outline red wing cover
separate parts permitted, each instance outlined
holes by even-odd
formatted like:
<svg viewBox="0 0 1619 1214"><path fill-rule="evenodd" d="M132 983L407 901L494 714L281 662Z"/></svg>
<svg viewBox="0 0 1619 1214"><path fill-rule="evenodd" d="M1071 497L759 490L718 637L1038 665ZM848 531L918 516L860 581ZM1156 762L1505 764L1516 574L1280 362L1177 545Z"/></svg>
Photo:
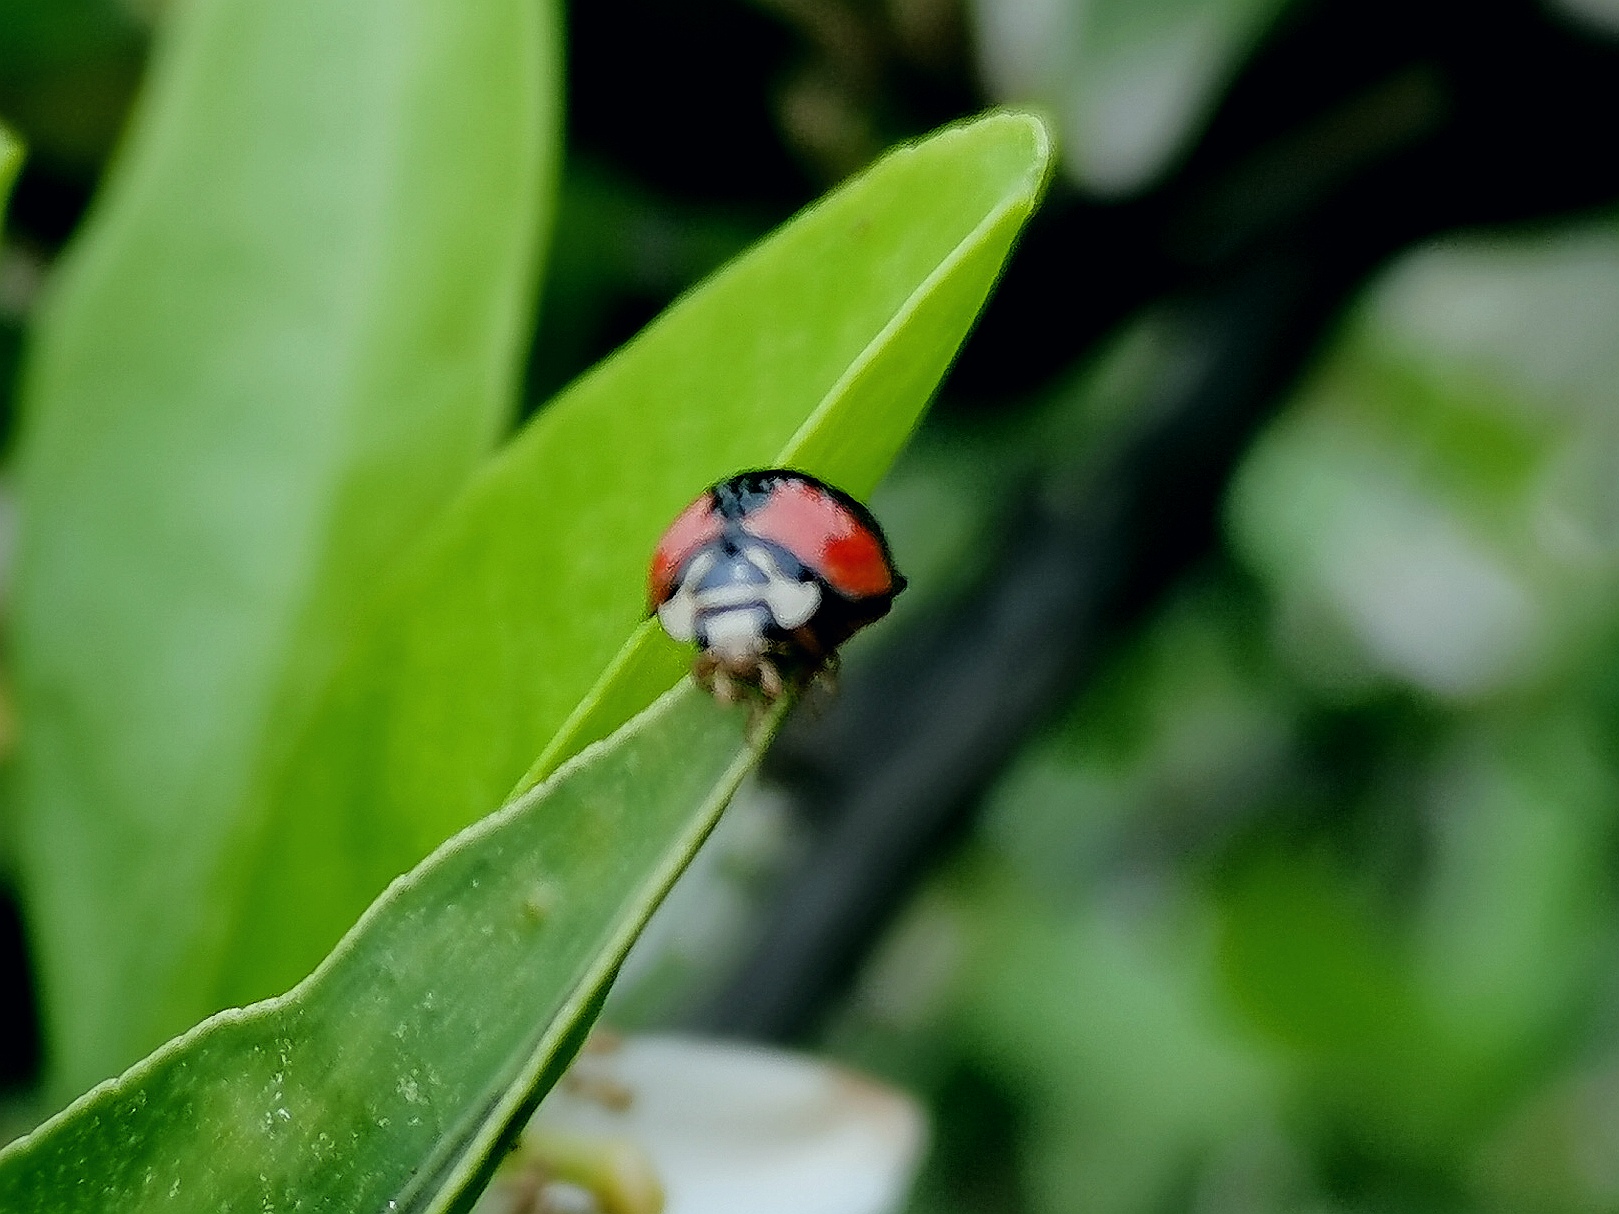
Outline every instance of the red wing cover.
<svg viewBox="0 0 1619 1214"><path fill-rule="evenodd" d="M715 509L711 493L706 491L684 510L667 529L655 549L648 575L648 606L654 610L671 596L675 589L674 579L685 564L699 549L721 536L725 522Z"/></svg>
<svg viewBox="0 0 1619 1214"><path fill-rule="evenodd" d="M776 485L768 501L741 520L744 531L758 538L775 544L798 557L844 598L860 599L894 592L894 575L880 539L854 513L830 495L802 481L785 480Z"/></svg>

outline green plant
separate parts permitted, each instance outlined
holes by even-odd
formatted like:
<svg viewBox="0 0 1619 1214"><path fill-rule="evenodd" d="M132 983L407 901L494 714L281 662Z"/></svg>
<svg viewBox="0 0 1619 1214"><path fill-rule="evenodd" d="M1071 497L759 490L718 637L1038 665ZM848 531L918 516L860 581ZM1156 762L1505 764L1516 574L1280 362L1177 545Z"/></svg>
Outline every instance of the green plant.
<svg viewBox="0 0 1619 1214"><path fill-rule="evenodd" d="M25 154L23 144L9 128L0 123L0 215L4 214L4 209L17 174L21 167Z"/></svg>
<svg viewBox="0 0 1619 1214"><path fill-rule="evenodd" d="M734 720L685 693L649 709L681 676L685 657L641 622L642 566L662 524L706 483L742 466L790 462L865 494L898 452L984 299L1043 184L1049 152L1038 122L995 114L894 154L735 261L555 400L490 457L509 405L555 158L554 22L530 0L466 9L437 2L260 5L204 0L172 21L120 167L40 324L27 380L19 482L24 514L12 644L26 733L20 756L23 866L42 954L55 1093L65 1099L218 1007L271 995L307 973L391 879L518 792L502 815L461 835L380 900L317 975L287 998L212 1019L0 1155L0 1192L20 1208L140 1208L144 1202L451 1209L473 1194L510 1128L576 1048L623 948L708 828L749 757Z"/></svg>

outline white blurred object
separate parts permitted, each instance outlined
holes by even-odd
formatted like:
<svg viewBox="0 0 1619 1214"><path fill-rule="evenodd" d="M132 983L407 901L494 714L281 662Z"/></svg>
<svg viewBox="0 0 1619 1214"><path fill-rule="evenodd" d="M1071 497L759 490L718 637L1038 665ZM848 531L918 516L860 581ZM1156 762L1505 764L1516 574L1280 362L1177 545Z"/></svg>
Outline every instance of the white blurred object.
<svg viewBox="0 0 1619 1214"><path fill-rule="evenodd" d="M1538 604L1512 568L1435 504L1397 484L1379 485L1369 480L1351 489L1322 545L1336 545L1335 558L1322 569L1322 579L1359 638L1386 669L1437 694L1454 697L1477 696L1507 685L1534 666L1546 628Z"/></svg>
<svg viewBox="0 0 1619 1214"><path fill-rule="evenodd" d="M1531 239L1496 236L1452 237L1404 256L1384 277L1370 302L1377 335L1406 357L1461 377L1461 389L1484 374L1507 389L1499 402L1522 415L1613 412L1615 375L1619 373L1615 318L1619 316L1619 233L1605 226L1535 234Z"/></svg>
<svg viewBox="0 0 1619 1214"><path fill-rule="evenodd" d="M1435 498L1403 462L1404 453L1358 422L1322 408L1279 427L1250 456L1235 486L1231 514L1241 547L1278 581L1284 599L1305 596L1318 611L1304 612L1345 629L1367 666L1443 697L1469 698L1501 690L1535 670L1549 640L1545 607L1519 568L1477 534L1447 502ZM1313 650L1318 639L1306 636L1304 643Z"/></svg>
<svg viewBox="0 0 1619 1214"><path fill-rule="evenodd" d="M1398 679L1443 697L1470 699L1525 687L1573 661L1601 636L1619 577L1619 237L1611 221L1525 237L1452 237L1405 255L1373 285L1342 337L1289 412L1255 445L1234 485L1230 516L1238 546L1278 591L1283 647L1302 671L1353 693L1365 675Z"/></svg>
<svg viewBox="0 0 1619 1214"><path fill-rule="evenodd" d="M525 1133L525 1141L600 1145L604 1154L632 1149L648 1158L665 1195L664 1214L889 1214L902 1208L925 1145L925 1119L918 1105L907 1095L842 1068L806 1056L765 1047L678 1036L637 1036L591 1046L544 1102ZM509 1192L491 1194L492 1207L512 1208Z"/></svg>
<svg viewBox="0 0 1619 1214"><path fill-rule="evenodd" d="M1220 94L1248 52L1285 5L1287 0L972 0L979 65L992 92L1005 101L1034 104L1051 111L1060 129L1065 171L1077 185L1098 196L1119 197L1146 187L1182 152L1211 114Z"/></svg>

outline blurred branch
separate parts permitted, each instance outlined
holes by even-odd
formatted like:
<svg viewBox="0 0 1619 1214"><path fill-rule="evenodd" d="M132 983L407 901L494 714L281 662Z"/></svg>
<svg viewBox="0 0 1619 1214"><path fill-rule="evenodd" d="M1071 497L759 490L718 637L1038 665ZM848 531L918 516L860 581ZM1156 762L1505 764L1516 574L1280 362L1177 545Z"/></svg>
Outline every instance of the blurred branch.
<svg viewBox="0 0 1619 1214"><path fill-rule="evenodd" d="M799 716L770 758L816 833L806 859L789 878L759 940L696 1021L706 1028L776 1039L804 1035L842 989L940 850L968 823L979 800L1028 734L1071 697L1115 638L1216 541L1221 492L1253 435L1279 403L1345 302L1374 267L1415 240L1460 225L1514 221L1608 201L1619 193L1619 165L1602 156L1604 116L1619 105L1619 54L1563 30L1530 3L1382 3L1317 5L1271 44L1236 86L1195 157L1158 194L1111 209L1071 198L1032 233L953 383L973 397L1005 399L1009 369L1018 368L1024 392L1048 380L1126 316L1167 293L1181 338L1133 432L1106 453L1081 452L1000 531L1008 538L978 589L897 637L866 666L848 671L841 697L818 721Z"/></svg>
<svg viewBox="0 0 1619 1214"><path fill-rule="evenodd" d="M1209 545L1223 482L1280 387L1293 373L1338 299L1337 284L1324 291L1296 261L1279 259L1177 309L1181 353L1162 369L1156 386L1163 399L1143 406L1150 423L1099 465L1059 470L1049 492L1030 494L989 577L963 599L902 635L866 665L848 670L839 700L819 719L799 716L770 759L796 790L804 815L821 827L813 855L789 882L762 937L728 987L699 1018L705 1028L775 1039L796 1037L811 1027L934 856L969 819L977 801L1034 726L1067 700L1116 632Z"/></svg>

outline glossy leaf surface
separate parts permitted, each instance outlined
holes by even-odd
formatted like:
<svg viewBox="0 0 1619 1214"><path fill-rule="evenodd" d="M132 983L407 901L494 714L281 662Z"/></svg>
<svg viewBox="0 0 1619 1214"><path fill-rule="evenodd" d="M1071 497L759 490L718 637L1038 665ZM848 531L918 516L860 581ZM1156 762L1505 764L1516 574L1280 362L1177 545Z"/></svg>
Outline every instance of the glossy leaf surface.
<svg viewBox="0 0 1619 1214"><path fill-rule="evenodd" d="M498 1147L576 1050L613 972L646 917L713 825L757 752L742 742L743 713L722 709L687 683L547 783L461 834L386 892L315 974L288 995L211 1019L0 1154L0 1209L21 1212L289 1210L391 1210L419 1212L464 1208L500 1157Z"/></svg>
<svg viewBox="0 0 1619 1214"><path fill-rule="evenodd" d="M742 468L791 463L861 496L869 492L906 439L989 291L1044 182L1048 151L1042 127L1028 116L997 113L900 150L791 222L672 307L633 341L562 394L491 464L425 539L391 592L380 625L338 680L275 798L277 819L244 906L220 1003L262 996L300 977L391 876L505 797L543 753L536 777L637 713L679 678L690 657L643 623L645 567L662 528L706 485Z"/></svg>
<svg viewBox="0 0 1619 1214"><path fill-rule="evenodd" d="M22 515L12 643L25 733L21 758L24 860L60 1095L106 1077L215 1007L216 977L235 901L266 810L266 781L284 760L389 564L465 482L504 424L527 320L556 147L555 31L545 0L277 0L197 0L174 9L120 162L39 323L26 382L18 483Z"/></svg>

